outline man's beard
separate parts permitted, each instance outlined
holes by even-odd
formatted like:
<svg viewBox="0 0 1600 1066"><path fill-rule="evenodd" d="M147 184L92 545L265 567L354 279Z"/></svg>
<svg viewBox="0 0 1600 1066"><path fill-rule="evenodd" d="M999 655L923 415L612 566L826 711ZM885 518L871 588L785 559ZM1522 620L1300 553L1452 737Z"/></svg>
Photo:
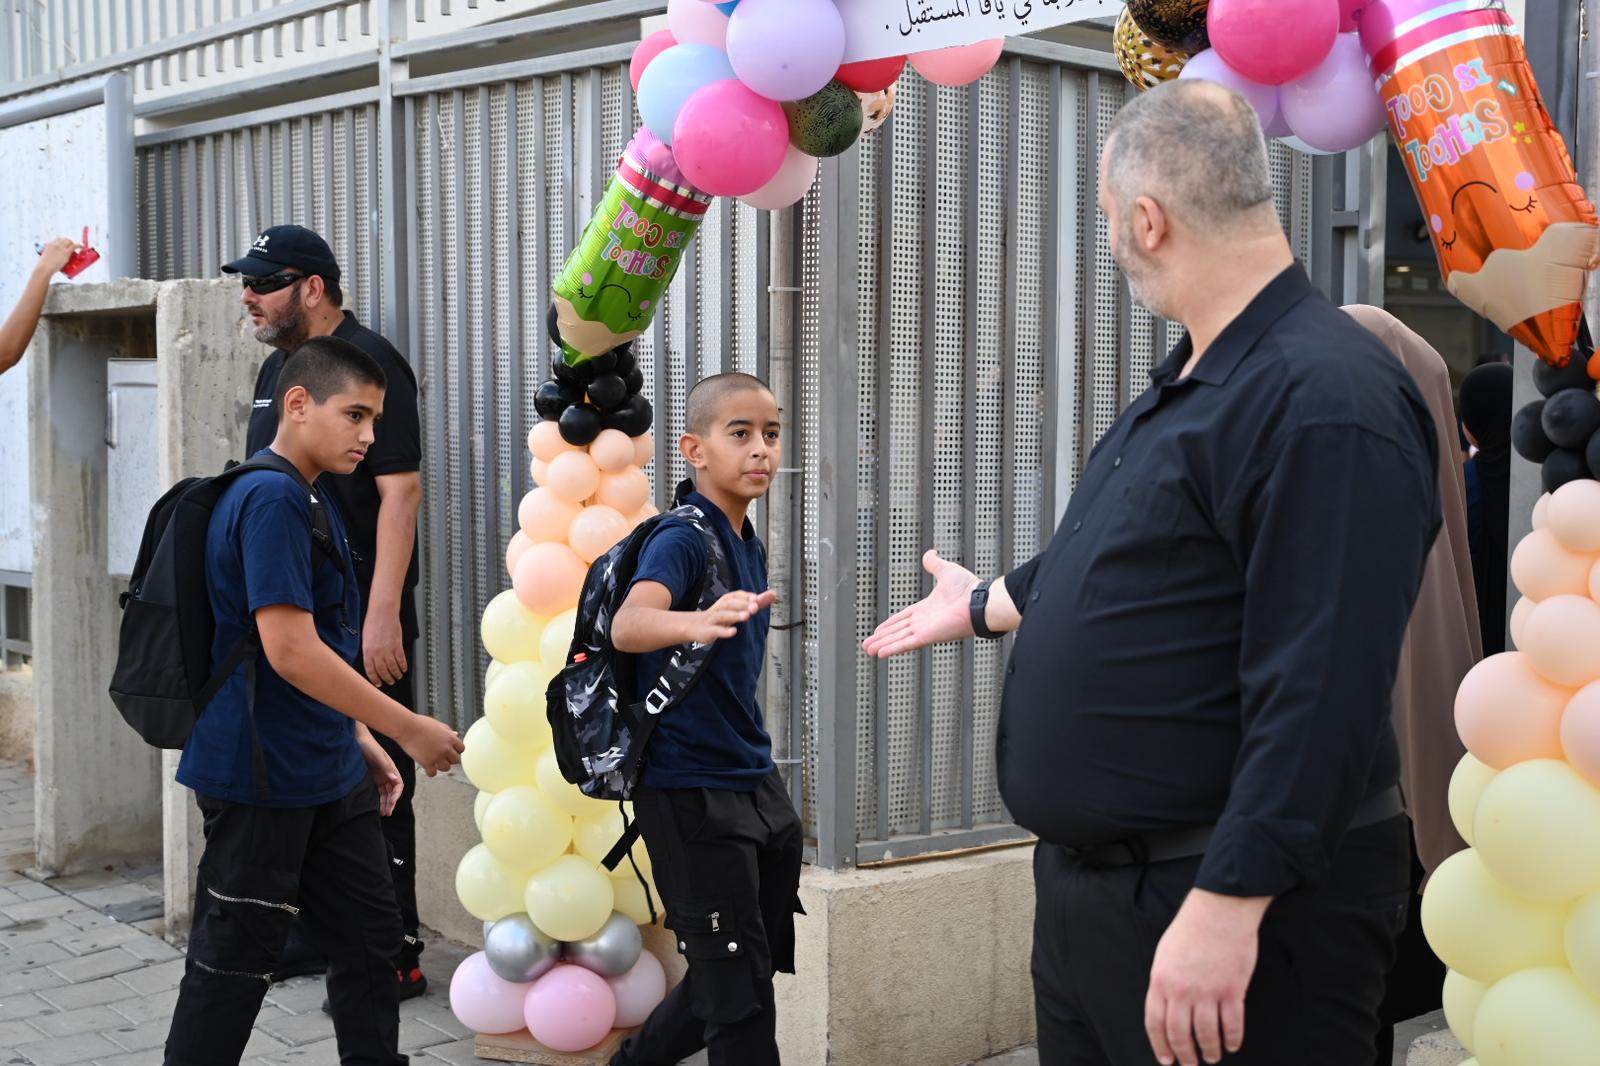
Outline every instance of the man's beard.
<svg viewBox="0 0 1600 1066"><path fill-rule="evenodd" d="M270 319L255 331L255 338L258 342L288 349L297 346L306 339L306 322L303 310L296 306L285 310L277 320Z"/></svg>
<svg viewBox="0 0 1600 1066"><path fill-rule="evenodd" d="M1162 301L1156 293L1156 272L1152 263L1137 250L1130 227L1119 233L1118 248L1113 249L1115 258L1128 282L1131 296L1135 304L1160 318L1170 318L1161 308Z"/></svg>

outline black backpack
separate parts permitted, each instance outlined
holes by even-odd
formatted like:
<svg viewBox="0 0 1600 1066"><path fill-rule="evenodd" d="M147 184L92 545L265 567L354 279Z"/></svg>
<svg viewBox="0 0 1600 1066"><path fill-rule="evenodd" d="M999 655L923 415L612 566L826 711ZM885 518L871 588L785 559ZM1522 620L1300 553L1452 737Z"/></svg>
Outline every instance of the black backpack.
<svg viewBox="0 0 1600 1066"><path fill-rule="evenodd" d="M650 738L661 716L677 706L700 678L716 647L716 643L681 645L671 650L665 666L643 700L638 700L637 656L616 651L609 638L612 620L628 595L644 544L655 530L668 523L687 523L699 531L705 541L710 562L693 599L704 610L736 587L736 579L721 543L705 514L697 507L680 502L693 483L679 485L673 509L648 519L589 567L578 606L573 639L564 668L552 680L547 690L547 712L554 739L554 749L563 777L593 799L621 801L631 798ZM619 844L605 864L612 870L628 847Z"/></svg>
<svg viewBox="0 0 1600 1066"><path fill-rule="evenodd" d="M209 521L226 488L241 475L254 470L273 470L293 477L310 499L314 567L324 558L340 560L326 510L313 490L290 461L268 452L242 463L230 463L221 475L180 480L151 508L127 592L119 597L123 613L117 658L109 695L124 719L153 747L183 749L201 713L242 662L247 669L247 700L254 730L253 709L255 663L260 651L259 637L253 629L237 642L214 671L210 668L215 625L206 583L204 561ZM265 800L266 780L264 759L256 742L256 785Z"/></svg>

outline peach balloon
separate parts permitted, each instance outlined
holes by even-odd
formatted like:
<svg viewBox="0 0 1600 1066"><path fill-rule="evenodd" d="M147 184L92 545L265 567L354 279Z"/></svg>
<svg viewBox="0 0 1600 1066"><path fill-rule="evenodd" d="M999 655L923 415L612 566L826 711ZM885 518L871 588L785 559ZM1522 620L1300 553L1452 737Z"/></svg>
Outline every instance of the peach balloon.
<svg viewBox="0 0 1600 1066"><path fill-rule="evenodd" d="M1514 647L1521 649L1523 644L1522 631L1528 616L1536 604L1525 596L1518 599L1511 612L1509 622L1509 633Z"/></svg>
<svg viewBox="0 0 1600 1066"><path fill-rule="evenodd" d="M655 456L655 448L653 434L647 430L645 433L632 439L634 446L634 464L642 468L648 466Z"/></svg>
<svg viewBox="0 0 1600 1066"><path fill-rule="evenodd" d="M506 552L506 566L508 574L514 574L516 565L524 551L533 543L524 531L518 530L508 542Z"/></svg>
<svg viewBox="0 0 1600 1066"><path fill-rule="evenodd" d="M1588 595L1591 570L1596 560L1593 555L1570 551L1548 527L1530 533L1522 539L1513 552L1510 564L1511 575L1518 590L1525 596L1537 602L1561 595Z"/></svg>
<svg viewBox="0 0 1600 1066"><path fill-rule="evenodd" d="M530 474L535 485L542 486L548 484L548 463L536 457L530 462Z"/></svg>
<svg viewBox="0 0 1600 1066"><path fill-rule="evenodd" d="M561 436L558 423L553 421L541 421L535 425L529 434L528 443L530 452L539 460L548 463L564 452L575 450L575 446L571 445Z"/></svg>
<svg viewBox="0 0 1600 1066"><path fill-rule="evenodd" d="M569 527L581 508L576 504L561 498L550 487L539 487L527 494L519 506L519 525L531 542L565 542Z"/></svg>
<svg viewBox="0 0 1600 1066"><path fill-rule="evenodd" d="M631 465L616 473L603 475L595 495L596 502L612 507L621 514L634 514L649 500L650 488L648 479L642 470Z"/></svg>
<svg viewBox="0 0 1600 1066"><path fill-rule="evenodd" d="M1576 771L1593 784L1600 785L1600 682L1585 685L1570 701L1560 722L1560 740L1566 757Z"/></svg>
<svg viewBox="0 0 1600 1066"><path fill-rule="evenodd" d="M580 503L594 495L600 480L600 474L593 459L584 451L571 451L560 455L550 462L547 485L558 496L574 504Z"/></svg>
<svg viewBox="0 0 1600 1066"><path fill-rule="evenodd" d="M1528 656L1518 651L1494 655L1477 664L1464 678L1455 699L1455 719L1457 730L1466 747L1478 760L1497 770L1530 759L1560 757L1560 721L1572 692L1552 684L1536 672Z"/></svg>
<svg viewBox="0 0 1600 1066"><path fill-rule="evenodd" d="M1583 479L1570 482L1551 495L1546 510L1546 528L1570 551L1578 553L1600 553L1600 482Z"/></svg>
<svg viewBox="0 0 1600 1066"><path fill-rule="evenodd" d="M633 441L619 430L606 429L589 445L589 453L602 472L617 472L632 464L634 456Z"/></svg>
<svg viewBox="0 0 1600 1066"><path fill-rule="evenodd" d="M1559 595L1538 603L1528 616L1522 628L1523 650L1539 673L1558 685L1574 688L1600 678L1600 607L1586 595Z"/></svg>
<svg viewBox="0 0 1600 1066"><path fill-rule="evenodd" d="M570 608L578 602L587 568L577 554L567 544L546 542L532 544L523 554L513 575L513 587L520 602L536 615L550 616Z"/></svg>
<svg viewBox="0 0 1600 1066"><path fill-rule="evenodd" d="M568 536L568 543L580 558L590 563L602 556L626 536L630 530L627 520L613 508L603 505L596 505L581 509L572 521Z"/></svg>
<svg viewBox="0 0 1600 1066"><path fill-rule="evenodd" d="M1588 591L1591 598L1600 603L1600 561L1597 561L1595 565L1590 571Z"/></svg>
<svg viewBox="0 0 1600 1066"><path fill-rule="evenodd" d="M630 523L635 526L660 513L659 509L651 502L647 501L640 509L631 516Z"/></svg>
<svg viewBox="0 0 1600 1066"><path fill-rule="evenodd" d="M1551 498L1551 494L1547 493L1540 496L1536 502L1532 511L1531 525L1533 529L1538 530L1547 528L1548 520L1548 508Z"/></svg>

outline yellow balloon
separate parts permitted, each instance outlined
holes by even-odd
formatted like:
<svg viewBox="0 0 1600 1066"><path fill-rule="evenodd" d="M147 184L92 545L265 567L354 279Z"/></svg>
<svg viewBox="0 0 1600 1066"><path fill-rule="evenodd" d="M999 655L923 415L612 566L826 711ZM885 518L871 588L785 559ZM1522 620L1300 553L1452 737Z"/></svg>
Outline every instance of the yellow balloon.
<svg viewBox="0 0 1600 1066"><path fill-rule="evenodd" d="M1433 951L1449 968L1480 982L1492 983L1515 971L1540 966L1565 965L1564 929L1567 907L1530 901L1513 893L1491 875L1476 851L1470 849L1451 856L1433 873L1422 898L1421 915L1424 932Z"/></svg>
<svg viewBox="0 0 1600 1066"><path fill-rule="evenodd" d="M483 820L483 841L492 853L509 868L530 872L543 868L565 852L572 841L573 819L549 804L535 786L519 785L498 793L488 807Z"/></svg>
<svg viewBox="0 0 1600 1066"><path fill-rule="evenodd" d="M462 768L473 785L484 791L496 793L517 785L531 785L536 783L535 772L539 752L509 743L495 731L487 719L480 719L471 726L463 739L464 747L461 758Z"/></svg>
<svg viewBox="0 0 1600 1066"><path fill-rule="evenodd" d="M575 817L581 817L601 812L609 808L614 810L614 805L588 797L562 776L554 749L550 748L542 752L536 767L537 783L546 800L564 812Z"/></svg>
<svg viewBox="0 0 1600 1066"><path fill-rule="evenodd" d="M1458 764L1449 782L1448 795L1448 807L1454 827L1468 845L1473 844L1473 820L1484 789L1498 772L1467 752Z"/></svg>
<svg viewBox="0 0 1600 1066"><path fill-rule="evenodd" d="M507 665L485 692L485 716L499 735L517 746L540 752L553 743L546 708L546 688L551 677L541 664L534 662L520 662Z"/></svg>
<svg viewBox="0 0 1600 1066"><path fill-rule="evenodd" d="M1600 997L1600 892L1582 899L1574 906L1567 921L1564 939L1568 963L1576 975L1592 994Z"/></svg>
<svg viewBox="0 0 1600 1066"><path fill-rule="evenodd" d="M598 865L619 841L624 831L623 813L616 805L610 804L600 811L587 814L577 819L573 834L573 842L578 854ZM649 875L652 869L646 847L642 841L635 843L631 850L634 861L640 870ZM619 873L625 869L631 872L632 868L625 856L614 872ZM631 805L628 805L628 819L631 824L633 816Z"/></svg>
<svg viewBox="0 0 1600 1066"><path fill-rule="evenodd" d="M467 911L481 921L492 922L523 910L528 875L510 870L496 858L485 845L479 844L467 852L458 867L455 884L458 897Z"/></svg>
<svg viewBox="0 0 1600 1066"><path fill-rule="evenodd" d="M484 610L480 631L483 644L493 659L502 663L533 661L539 659L544 621L524 606L511 589L497 595Z"/></svg>
<svg viewBox="0 0 1600 1066"><path fill-rule="evenodd" d="M540 645L540 657L547 670L553 675L560 672L564 668L573 638L576 621L576 608L572 608L550 618L542 633Z"/></svg>
<svg viewBox="0 0 1600 1066"><path fill-rule="evenodd" d="M1474 1026L1479 1004L1490 986L1467 977L1454 971L1448 971L1443 986L1442 999L1446 1020L1452 1032L1465 1050L1472 1051L1474 1040Z"/></svg>
<svg viewBox="0 0 1600 1066"><path fill-rule="evenodd" d="M651 921L650 911L645 892L645 886L641 885L631 866L624 862L610 879L614 893L613 909L626 915L637 925L648 925ZM658 919L663 917L665 909L661 898L647 872L645 876Z"/></svg>
<svg viewBox="0 0 1600 1066"><path fill-rule="evenodd" d="M614 892L611 881L593 864L576 855L565 855L538 872L527 883L524 899L527 912L537 927L549 937L568 942L586 939L600 930L614 909Z"/></svg>
<svg viewBox="0 0 1600 1066"><path fill-rule="evenodd" d="M487 692L490 687L492 687L494 681L504 669L506 665L496 660L491 660L485 674L484 691Z"/></svg>
<svg viewBox="0 0 1600 1066"><path fill-rule="evenodd" d="M474 822L480 836L482 836L484 815L490 803L494 798L494 793L479 791L474 802Z"/></svg>
<svg viewBox="0 0 1600 1066"><path fill-rule="evenodd" d="M1474 844L1488 870L1510 889L1532 900L1555 903L1569 901L1600 888L1600 790L1585 780L1564 760L1540 759L1512 765L1499 773L1484 789L1473 822Z"/></svg>
<svg viewBox="0 0 1600 1066"><path fill-rule="evenodd" d="M1528 969L1509 975L1489 989L1478 1006L1473 1046L1481 1066L1572 1066L1593 1061L1600 1044L1600 1001L1588 993L1570 970L1563 966Z"/></svg>

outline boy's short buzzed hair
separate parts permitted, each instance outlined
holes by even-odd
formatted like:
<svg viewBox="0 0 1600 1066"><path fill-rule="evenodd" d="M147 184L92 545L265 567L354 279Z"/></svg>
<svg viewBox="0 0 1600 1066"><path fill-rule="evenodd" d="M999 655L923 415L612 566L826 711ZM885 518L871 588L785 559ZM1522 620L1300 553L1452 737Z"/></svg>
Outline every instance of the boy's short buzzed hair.
<svg viewBox="0 0 1600 1066"><path fill-rule="evenodd" d="M295 386L303 386L317 404L321 404L349 387L369 385L386 390L387 382L383 369L373 357L351 342L332 336L318 336L307 340L288 357L280 374L276 402L281 406L288 391Z"/></svg>
<svg viewBox="0 0 1600 1066"><path fill-rule="evenodd" d="M714 375L703 379L693 387L687 399L685 426L687 432L701 437L711 430L711 423L720 404L729 397L741 392L758 390L771 393L770 387L758 378L744 373L731 372Z"/></svg>

